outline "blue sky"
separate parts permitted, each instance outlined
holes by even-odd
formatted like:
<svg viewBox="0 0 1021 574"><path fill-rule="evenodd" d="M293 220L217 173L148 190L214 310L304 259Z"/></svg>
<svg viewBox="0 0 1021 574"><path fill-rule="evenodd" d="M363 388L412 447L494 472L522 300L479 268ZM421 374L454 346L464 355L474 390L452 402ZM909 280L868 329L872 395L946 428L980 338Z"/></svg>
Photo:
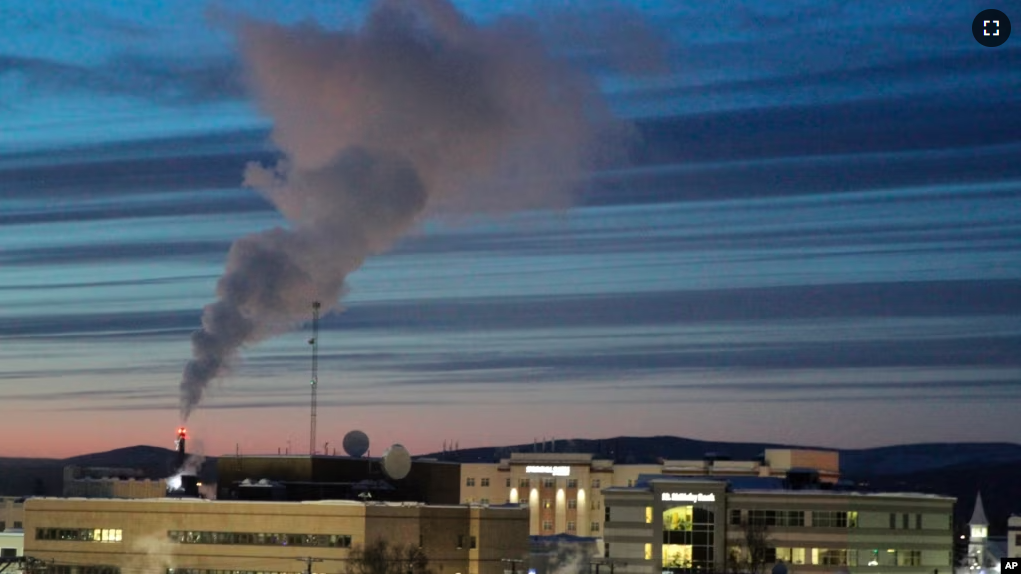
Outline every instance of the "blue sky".
<svg viewBox="0 0 1021 574"><path fill-rule="evenodd" d="M533 438L668 434L708 439L770 441L845 447L932 441L1017 441L1021 426L1021 50L1013 39L995 50L979 46L970 35L971 19L987 5L973 2L634 2L629 5L523 2L461 2L457 6L481 26L510 15L532 18L558 54L595 76L615 115L634 123L637 135L627 154L588 173L573 208L494 217L432 218L349 277L346 311L325 318L321 340L319 441L337 445L346 431L361 427L379 447L402 441L414 452L433 452L452 439L463 447L530 442ZM6 444L0 455L61 456L142 443L168 445L178 421L178 383L203 306L211 302L232 241L285 222L263 198L241 185L245 162L273 158L272 119L255 107L226 24L238 15L202 2L25 2L0 5L0 392L3 426L34 438ZM248 347L234 373L218 381L189 424L209 454L308 448L308 329ZM310 19L331 30L359 25L367 2L231 2L230 10L289 26ZM613 71L614 59L637 57L657 64L640 74ZM1021 3L1007 2L996 7L1021 19Z"/></svg>

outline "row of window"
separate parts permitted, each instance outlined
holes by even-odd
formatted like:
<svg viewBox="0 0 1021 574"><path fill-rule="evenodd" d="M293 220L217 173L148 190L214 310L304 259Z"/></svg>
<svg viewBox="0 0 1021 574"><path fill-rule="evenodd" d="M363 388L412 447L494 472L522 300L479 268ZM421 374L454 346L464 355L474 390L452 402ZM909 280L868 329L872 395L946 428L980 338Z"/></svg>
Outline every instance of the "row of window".
<svg viewBox="0 0 1021 574"><path fill-rule="evenodd" d="M547 499L542 499L542 508L549 509L553 507L553 499ZM577 509L577 499L567 499L567 509Z"/></svg>
<svg viewBox="0 0 1021 574"><path fill-rule="evenodd" d="M185 544L215 544L238 545L293 546L351 548L352 539L351 535L305 534L265 533L221 532L198 531L167 531L169 542Z"/></svg>
<svg viewBox="0 0 1021 574"><path fill-rule="evenodd" d="M23 526L21 521L13 521L12 529L22 529ZM0 521L0 531L6 530L6 521Z"/></svg>
<svg viewBox="0 0 1021 574"><path fill-rule="evenodd" d="M764 563L772 563L781 560L792 565L853 566L922 566L922 552L918 550L907 550L887 549L884 553L877 549L866 551L860 551L843 549L778 547L780 548L765 548ZM746 551L739 547L731 547L731 556L737 559Z"/></svg>
<svg viewBox="0 0 1021 574"><path fill-rule="evenodd" d="M551 532L554 530L554 525L553 521L542 521L542 531ZM566 532L571 533L576 532L577 526L575 521L567 521L566 526ZM600 528L600 522L590 522L590 531L593 533L599 532Z"/></svg>
<svg viewBox="0 0 1021 574"><path fill-rule="evenodd" d="M95 542L112 543L121 542L123 537L123 531L120 529L94 529L90 528L86 529L52 528L36 528L36 540L54 540Z"/></svg>
<svg viewBox="0 0 1021 574"><path fill-rule="evenodd" d="M549 477L541 479L541 486L545 488L554 488L556 484L556 478ZM519 488L531 488L531 479L527 478L521 478L518 482ZM567 479L567 489L578 488L579 484L578 479ZM472 487L476 486L476 479L473 477L467 477L464 484L468 487ZM490 487L490 478L482 478L478 481L480 487ZM601 488L601 479L592 479L591 486L594 490ZM512 478L505 478L505 487L510 488L512 484ZM627 486L633 486L635 481L630 479Z"/></svg>

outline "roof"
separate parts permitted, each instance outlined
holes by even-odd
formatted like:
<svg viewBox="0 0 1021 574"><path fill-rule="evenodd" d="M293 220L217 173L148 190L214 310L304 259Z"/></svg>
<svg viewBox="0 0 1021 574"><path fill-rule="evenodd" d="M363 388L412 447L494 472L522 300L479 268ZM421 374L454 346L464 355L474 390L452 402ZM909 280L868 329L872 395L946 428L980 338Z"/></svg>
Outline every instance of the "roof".
<svg viewBox="0 0 1021 574"><path fill-rule="evenodd" d="M988 526L988 521L985 515L980 492L978 492L976 498L975 506L971 520L969 521L969 525L983 525Z"/></svg>

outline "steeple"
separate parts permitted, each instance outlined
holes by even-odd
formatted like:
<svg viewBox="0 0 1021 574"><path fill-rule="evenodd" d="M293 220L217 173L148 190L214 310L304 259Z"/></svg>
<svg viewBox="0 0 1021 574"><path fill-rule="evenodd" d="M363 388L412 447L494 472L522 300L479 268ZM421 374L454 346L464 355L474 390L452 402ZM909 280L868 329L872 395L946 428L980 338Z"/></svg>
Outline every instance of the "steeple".
<svg viewBox="0 0 1021 574"><path fill-rule="evenodd" d="M988 526L988 521L985 515L980 492L978 492L972 517L969 522L969 526Z"/></svg>

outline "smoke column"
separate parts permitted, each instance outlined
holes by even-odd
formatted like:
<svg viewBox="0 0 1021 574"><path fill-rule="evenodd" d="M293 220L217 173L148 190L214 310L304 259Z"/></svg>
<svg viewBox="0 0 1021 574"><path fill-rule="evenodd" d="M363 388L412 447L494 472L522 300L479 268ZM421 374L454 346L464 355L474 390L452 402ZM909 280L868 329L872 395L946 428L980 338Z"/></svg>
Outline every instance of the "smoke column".
<svg viewBox="0 0 1021 574"><path fill-rule="evenodd" d="M337 305L347 276L369 256L387 249L427 212L496 213L512 210L569 206L571 194L607 130L618 133L591 80L549 54L534 23L524 18L502 18L479 26L465 19L445 0L382 0L373 5L363 23L354 30L332 31L308 23L294 28L244 19L233 26L259 107L273 120L272 139L284 157L274 165L247 165L244 182L264 195L286 219L289 225L241 238L230 249L224 274L217 284L217 300L204 309L201 328L192 335L193 355L180 382L182 418L186 419L201 400L209 382L225 373L241 348L293 328L306 319L312 301L320 300L326 312Z"/></svg>

